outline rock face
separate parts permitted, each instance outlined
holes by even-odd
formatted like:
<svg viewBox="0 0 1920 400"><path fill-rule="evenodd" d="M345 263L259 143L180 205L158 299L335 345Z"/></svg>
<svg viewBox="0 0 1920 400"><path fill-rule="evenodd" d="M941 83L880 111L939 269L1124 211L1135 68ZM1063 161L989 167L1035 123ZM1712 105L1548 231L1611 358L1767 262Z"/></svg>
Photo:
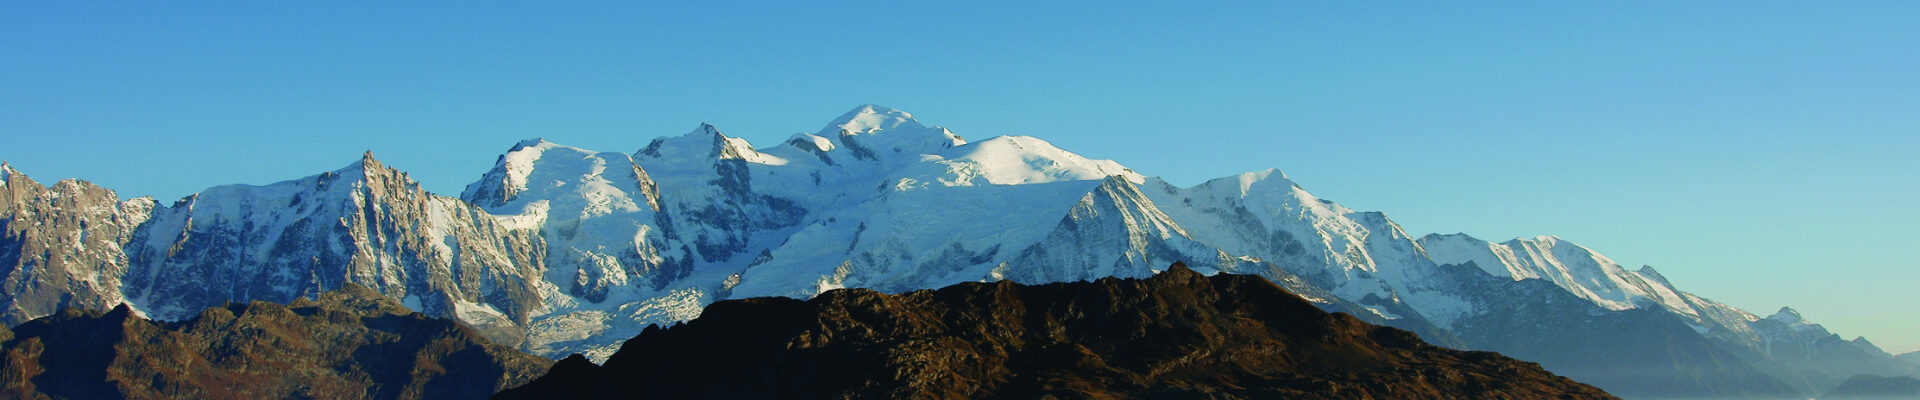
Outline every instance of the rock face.
<svg viewBox="0 0 1920 400"><path fill-rule="evenodd" d="M1880 400L1913 399L1920 398L1920 379L1908 376L1885 377L1869 375L1856 375L1848 379L1835 389L1820 397L1821 400Z"/></svg>
<svg viewBox="0 0 1920 400"><path fill-rule="evenodd" d="M124 302L122 278L132 265L123 247L148 218L154 205L151 199L141 198L121 202L113 191L80 180L63 180L50 187L43 186L4 163L0 163L0 306L0 321L13 325L69 307L105 310Z"/></svg>
<svg viewBox="0 0 1920 400"><path fill-rule="evenodd" d="M1223 274L1208 278L1179 265L1147 279L1102 278L1097 281L1026 286L1010 282L976 283L890 295L863 289L833 290L807 301L780 298L757 298L714 303L696 320L666 329L650 329L626 343L601 367L576 356L563 361L534 383L496 395L496 399L645 397L650 398L1119 398L1170 397L1281 398L1612 398L1598 389L1554 375L1533 364L1486 352L1456 351L1428 345L1407 331L1367 324L1345 314L1329 314L1258 276Z"/></svg>
<svg viewBox="0 0 1920 400"><path fill-rule="evenodd" d="M486 341L477 331L453 321L426 318L367 288L348 283L339 291L321 293L317 300L299 299L288 305L258 302L206 309L191 319L171 324L138 318L125 306L104 312L69 309L16 326L0 348L0 398L133 398L152 399L279 398L470 399L530 381L552 362Z"/></svg>
<svg viewBox="0 0 1920 400"><path fill-rule="evenodd" d="M126 297L143 312L162 320L181 319L200 309L227 302L264 301L282 303L354 283L404 301L414 309L436 316L457 317L481 328L503 343L516 345L525 335L520 329L539 305L540 259L545 249L534 230L495 217L459 199L434 195L423 190L403 172L384 166L369 153L345 168L310 177L263 186L236 185L216 187L157 210L127 246L134 266L124 275Z"/></svg>

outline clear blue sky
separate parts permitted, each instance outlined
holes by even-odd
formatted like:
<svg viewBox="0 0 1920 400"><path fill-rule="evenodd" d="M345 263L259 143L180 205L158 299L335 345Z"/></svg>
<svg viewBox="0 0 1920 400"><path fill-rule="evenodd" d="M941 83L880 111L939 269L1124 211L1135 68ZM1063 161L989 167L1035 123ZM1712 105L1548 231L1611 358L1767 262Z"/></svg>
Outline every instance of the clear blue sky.
<svg viewBox="0 0 1920 400"><path fill-rule="evenodd" d="M530 6L257 2L245 4L0 1L0 156L41 181L81 177L133 196L173 199L221 183L269 183L339 168L369 149L443 195L457 193L518 139L534 137L605 151L635 151L653 137L683 134L704 121L763 146L824 123L860 103L898 107L971 138L1020 133L1186 185L1243 171L1279 167L1314 193L1360 209L1383 210L1413 232L1464 232L1488 239L1554 234L1599 250L1628 265L1653 264L1684 289L1765 315L1788 304L1845 337L1864 335L1895 352L1920 349L1920 254L1915 243L1920 206L1920 2L1413 2L1112 5L1105 2L1050 2L928 7L841 2Z"/></svg>

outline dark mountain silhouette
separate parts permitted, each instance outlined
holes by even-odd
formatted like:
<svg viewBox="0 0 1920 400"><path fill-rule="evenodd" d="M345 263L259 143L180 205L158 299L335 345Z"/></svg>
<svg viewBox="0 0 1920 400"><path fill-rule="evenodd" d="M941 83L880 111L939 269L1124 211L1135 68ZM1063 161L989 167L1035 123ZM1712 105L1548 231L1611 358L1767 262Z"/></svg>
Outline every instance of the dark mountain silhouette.
<svg viewBox="0 0 1920 400"><path fill-rule="evenodd" d="M350 283L335 291L320 294L317 300L299 299L288 305L256 302L207 309L183 322L155 322L136 316L124 305L106 313L71 309L21 324L11 331L0 330L4 363L0 365L0 398L146 399L285 398L451 399L486 397L496 391L530 381L552 362L487 341L474 329L450 320L433 319L411 311L367 288Z"/></svg>
<svg viewBox="0 0 1920 400"><path fill-rule="evenodd" d="M1177 263L1167 271L1146 279L1103 278L1096 281L1025 286L1009 282L975 283L890 295L863 289L832 290L808 301L779 298L756 298L714 303L698 319L666 329L650 328L628 342L599 367L577 356L560 361L545 377L495 396L500 399L592 398L1150 398L1613 398L1599 389L1549 373L1538 365L1487 352L1457 351L1429 345L1407 331L1367 324L1346 314L1326 313L1259 276L1223 274L1207 278Z"/></svg>

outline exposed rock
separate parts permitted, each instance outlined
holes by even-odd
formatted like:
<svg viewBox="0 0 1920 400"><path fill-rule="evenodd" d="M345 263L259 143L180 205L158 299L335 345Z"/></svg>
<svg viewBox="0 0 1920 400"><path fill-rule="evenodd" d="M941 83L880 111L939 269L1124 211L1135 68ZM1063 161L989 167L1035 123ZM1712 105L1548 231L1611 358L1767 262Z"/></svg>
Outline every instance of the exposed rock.
<svg viewBox="0 0 1920 400"><path fill-rule="evenodd" d="M8 166L0 166L6 173L0 175L0 307L0 322L12 325L68 307L105 310L125 301L122 295L122 277L130 266L128 257L121 247L150 215L154 203L146 197L120 202L114 192L80 180L63 180L49 187L43 186Z"/></svg>
<svg viewBox="0 0 1920 400"><path fill-rule="evenodd" d="M1097 281L1026 286L1010 282L976 283L890 295L863 289L832 290L806 302L785 298L758 298L714 303L695 321L665 329L651 328L628 342L601 367L572 356L534 383L499 394L496 398L1046 398L1212 397L1217 398L1613 398L1599 389L1548 373L1538 365L1487 352L1454 351L1429 345L1407 331L1367 324L1345 314L1326 313L1259 276L1223 274L1208 278L1179 265L1147 279L1104 278Z"/></svg>
<svg viewBox="0 0 1920 400"><path fill-rule="evenodd" d="M140 398L144 399L289 398L452 399L477 398L529 381L551 362L487 341L476 330L456 322L413 313L368 288L349 283L340 290L320 294L317 299L299 299L288 305L258 302L206 309L190 320L168 323L140 318L124 305L106 313L69 309L18 326L0 348L0 398Z"/></svg>
<svg viewBox="0 0 1920 400"><path fill-rule="evenodd" d="M405 173L384 165L368 154L343 169L263 186L235 185L216 187L154 211L149 222L126 245L133 266L124 273L126 297L142 311L158 319L185 319L199 310L229 302L264 301L279 303L356 283L396 299L405 299L419 311L438 317L460 318L490 334L491 339L513 346L525 338L522 328L540 303L541 262L547 249L535 230L501 220L461 200L427 193Z"/></svg>

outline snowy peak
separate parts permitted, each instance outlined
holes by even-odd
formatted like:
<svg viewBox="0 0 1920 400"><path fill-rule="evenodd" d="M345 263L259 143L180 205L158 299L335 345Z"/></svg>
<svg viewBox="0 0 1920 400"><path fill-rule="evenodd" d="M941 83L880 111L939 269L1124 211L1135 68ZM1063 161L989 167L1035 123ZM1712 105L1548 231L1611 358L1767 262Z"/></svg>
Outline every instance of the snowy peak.
<svg viewBox="0 0 1920 400"><path fill-rule="evenodd" d="M901 158L891 155L897 153L909 158L923 154L932 154L946 149L964 145L965 141L945 128L925 126L907 112L870 104L857 107L831 122L815 135L833 140L837 147L844 148L851 152L854 158L861 160L877 161L883 158L893 159Z"/></svg>
<svg viewBox="0 0 1920 400"><path fill-rule="evenodd" d="M1206 191L1217 195L1243 198L1258 193L1266 192L1283 193L1290 192L1298 186L1282 172L1277 169L1267 169L1262 171L1246 172L1226 177L1212 179L1197 185L1196 189Z"/></svg>
<svg viewBox="0 0 1920 400"><path fill-rule="evenodd" d="M1768 319L1791 325L1802 322L1804 321L1803 316L1795 310L1789 307L1784 307L1784 306L1774 314L1766 318Z"/></svg>
<svg viewBox="0 0 1920 400"><path fill-rule="evenodd" d="M740 160L753 163L770 164L785 164L779 158L766 155L755 150L746 140L727 136L710 124L702 123L699 127L679 137L654 139L646 147L635 153L635 157L650 159L677 161L672 164L709 166L713 160Z"/></svg>
<svg viewBox="0 0 1920 400"><path fill-rule="evenodd" d="M646 146L636 153L636 156L655 158L705 157L709 158L718 157L722 151L727 137L710 124L701 123L698 127L687 133L677 137L663 137L654 139Z"/></svg>
<svg viewBox="0 0 1920 400"><path fill-rule="evenodd" d="M1651 266L1644 265L1634 272L1637 274L1666 286L1672 286L1671 282Z"/></svg>
<svg viewBox="0 0 1920 400"><path fill-rule="evenodd" d="M464 200L485 207L497 207L510 201L527 187L526 176L533 169L532 164L548 147L549 143L540 138L522 140L497 158L495 166L477 182L467 185L460 197Z"/></svg>
<svg viewBox="0 0 1920 400"><path fill-rule="evenodd" d="M385 166L368 151L360 159L335 170L301 178L262 185L235 184L212 187L183 198L173 207L197 219L215 219L240 222L246 220L263 218L270 215L285 215L309 213L319 209L335 209L339 207L357 207L364 200L377 199L383 194L405 191L418 186L404 174Z"/></svg>
<svg viewBox="0 0 1920 400"><path fill-rule="evenodd" d="M855 108L828 123L817 135L829 137L844 133L853 134L866 134L898 128L915 131L928 129L908 112L871 104L855 107Z"/></svg>
<svg viewBox="0 0 1920 400"><path fill-rule="evenodd" d="M1429 257L1439 264L1464 264L1471 263L1493 276L1518 280L1534 276L1524 275L1518 279L1514 276L1518 272L1509 268L1519 264L1513 251L1509 248L1484 241L1462 233L1453 234L1430 234L1416 241L1429 252Z"/></svg>
<svg viewBox="0 0 1920 400"><path fill-rule="evenodd" d="M699 136L724 138L725 136L715 126L708 123L702 122L695 130L683 136Z"/></svg>
<svg viewBox="0 0 1920 400"><path fill-rule="evenodd" d="M575 210L584 216L603 215L615 212L635 212L641 208L658 209L658 194L653 181L627 154L616 152L598 152L554 143L539 139L521 141L497 159L495 167L463 191L461 199L481 206L496 214L521 214L535 200L585 200L585 204ZM525 192L541 192L527 201L515 201Z"/></svg>
<svg viewBox="0 0 1920 400"><path fill-rule="evenodd" d="M945 153L948 157L934 163L944 168L940 181L948 186L963 186L979 184L1014 185L1080 180L1099 180L1117 176L1136 184L1144 183L1145 177L1111 160L1094 160L1060 149L1041 139L1024 136L1000 136L978 142L966 144Z"/></svg>
<svg viewBox="0 0 1920 400"><path fill-rule="evenodd" d="M1643 268L1641 272L1630 272L1613 260L1586 247L1552 236L1513 239L1504 243L1493 244L1463 235L1430 235L1419 242L1434 262L1441 264L1461 264L1473 262L1490 274L1515 280L1544 279L1604 308L1615 310L1623 310L1655 304L1681 314L1699 315L1665 279L1649 268Z"/></svg>

